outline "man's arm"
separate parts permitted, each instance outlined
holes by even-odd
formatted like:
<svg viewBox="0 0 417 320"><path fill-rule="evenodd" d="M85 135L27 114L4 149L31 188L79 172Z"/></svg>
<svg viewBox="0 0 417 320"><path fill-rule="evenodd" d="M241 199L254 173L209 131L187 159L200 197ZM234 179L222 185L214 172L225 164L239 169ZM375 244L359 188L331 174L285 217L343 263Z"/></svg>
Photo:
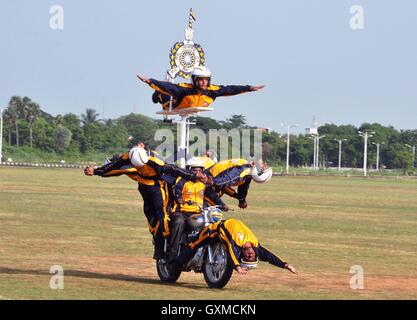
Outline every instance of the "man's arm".
<svg viewBox="0 0 417 320"><path fill-rule="evenodd" d="M204 196L208 198L212 201L217 205L221 206L222 210L227 211L229 210L229 207L224 203L219 195L215 191L211 186L206 184L205 192Z"/></svg>
<svg viewBox="0 0 417 320"><path fill-rule="evenodd" d="M266 86L253 86L247 85L243 86L237 85L228 85L226 86L219 86L217 90L213 90L213 94L214 93L216 97L223 96L231 96L248 92L257 91L265 87Z"/></svg>
<svg viewBox="0 0 417 320"><path fill-rule="evenodd" d="M158 80L137 75L138 78L143 82L147 84L152 88L157 91L167 95L179 98L185 94L185 93L188 89L182 86L165 81L160 81Z"/></svg>
<svg viewBox="0 0 417 320"><path fill-rule="evenodd" d="M246 198L247 196L250 185L250 184L252 180L249 176L244 183L238 186L237 198L239 202L239 207L243 209L245 209L247 206Z"/></svg>
<svg viewBox="0 0 417 320"><path fill-rule="evenodd" d="M285 260L280 257L275 255L269 251L265 248L264 248L259 244L258 249L257 247L258 252L258 256L259 260L268 262L273 265L286 269L295 274L298 274L296 270L292 265L288 264Z"/></svg>
<svg viewBox="0 0 417 320"><path fill-rule="evenodd" d="M128 153L124 153L112 161L98 168L94 168L89 166L84 169L84 173L87 175L98 175L102 177L119 176L119 175L135 173L138 171L133 167L130 162Z"/></svg>
<svg viewBox="0 0 417 320"><path fill-rule="evenodd" d="M173 187L173 194L174 200L177 204L181 204L184 202L182 198L182 191L184 187L185 182L187 182L184 179L180 178L178 178L174 186Z"/></svg>

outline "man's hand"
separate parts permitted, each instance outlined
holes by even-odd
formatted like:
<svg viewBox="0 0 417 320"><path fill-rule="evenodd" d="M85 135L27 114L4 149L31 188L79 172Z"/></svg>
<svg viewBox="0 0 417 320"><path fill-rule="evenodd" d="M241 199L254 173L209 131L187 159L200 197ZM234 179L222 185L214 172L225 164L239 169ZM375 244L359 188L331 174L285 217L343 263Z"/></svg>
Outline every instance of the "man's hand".
<svg viewBox="0 0 417 320"><path fill-rule="evenodd" d="M244 268L240 267L242 266L238 266L237 265L236 270L239 274L244 275L248 273L248 269Z"/></svg>
<svg viewBox="0 0 417 320"><path fill-rule="evenodd" d="M94 174L94 167L90 166L86 166L88 167L85 167L84 172L85 175L89 176L93 176Z"/></svg>
<svg viewBox="0 0 417 320"><path fill-rule="evenodd" d="M248 205L246 201L240 201L238 206L240 207L238 208L245 209L246 209Z"/></svg>
<svg viewBox="0 0 417 320"><path fill-rule="evenodd" d="M151 81L147 78L143 76L137 75L138 79L145 83L149 84L150 82Z"/></svg>
<svg viewBox="0 0 417 320"><path fill-rule="evenodd" d="M200 172L196 173L196 176L198 180L205 184L208 182L208 178L207 177L204 173Z"/></svg>
<svg viewBox="0 0 417 320"><path fill-rule="evenodd" d="M255 165L255 162L254 161L250 161L249 163L248 161L248 165L252 167L256 166Z"/></svg>
<svg viewBox="0 0 417 320"><path fill-rule="evenodd" d="M250 90L253 91L257 91L262 89L266 86L264 85L260 85L262 86L251 86Z"/></svg>
<svg viewBox="0 0 417 320"><path fill-rule="evenodd" d="M298 273L294 266L291 265L287 263L284 267L286 269L290 271L290 272L298 275Z"/></svg>
<svg viewBox="0 0 417 320"><path fill-rule="evenodd" d="M214 184L213 178L211 176L207 176L207 182L205 182L211 186Z"/></svg>

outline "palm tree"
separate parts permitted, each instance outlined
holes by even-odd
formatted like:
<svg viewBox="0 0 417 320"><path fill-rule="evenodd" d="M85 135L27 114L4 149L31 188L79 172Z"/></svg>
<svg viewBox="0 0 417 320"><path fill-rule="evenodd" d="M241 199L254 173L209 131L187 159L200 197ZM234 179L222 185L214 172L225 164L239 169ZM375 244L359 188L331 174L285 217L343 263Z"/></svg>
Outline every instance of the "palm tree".
<svg viewBox="0 0 417 320"><path fill-rule="evenodd" d="M29 124L29 130L30 146L32 149L33 145L33 126L37 118L40 113L40 106L36 103L32 101L31 102L29 98L29 101L26 100L26 102L24 106L25 110L25 117L27 121ZM23 100L25 101L26 96Z"/></svg>
<svg viewBox="0 0 417 320"><path fill-rule="evenodd" d="M86 111L86 113L81 115L82 121L84 125L87 125L96 123L98 120L98 118L99 114L93 109L87 108Z"/></svg>
<svg viewBox="0 0 417 320"><path fill-rule="evenodd" d="M12 126L14 122L13 121L12 112L7 108L6 108L3 114L3 117L4 121L8 123L8 142L9 146L11 146L12 134Z"/></svg>
<svg viewBox="0 0 417 320"><path fill-rule="evenodd" d="M21 97L17 96L12 96L9 102L8 107L9 114L11 122L13 123L15 127L16 141L16 146L19 147L19 133L18 120L21 116L23 112L23 103Z"/></svg>

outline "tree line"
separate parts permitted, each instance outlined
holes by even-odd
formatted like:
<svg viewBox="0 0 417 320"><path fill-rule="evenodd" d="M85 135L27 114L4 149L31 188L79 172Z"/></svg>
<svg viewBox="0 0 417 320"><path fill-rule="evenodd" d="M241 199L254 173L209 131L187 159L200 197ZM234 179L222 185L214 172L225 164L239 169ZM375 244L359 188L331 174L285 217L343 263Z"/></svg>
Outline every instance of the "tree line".
<svg viewBox="0 0 417 320"><path fill-rule="evenodd" d="M40 152L54 152L63 158L75 155L82 158L92 152L98 152L112 154L124 151L140 141L147 143L154 148L157 144L153 139L156 129L166 128L176 131L176 126L157 119L153 119L143 115L134 113L114 119L102 119L95 109L89 108L79 116L72 113L61 115L53 116L43 111L39 104L26 97L12 96L3 114L4 125L3 144L14 148L23 148L36 150ZM342 157L341 162L343 167L361 167L363 163L363 157L364 139L357 132L372 132L372 137L368 141L368 161L370 169L376 166L377 149L375 144L379 144L379 150L380 168L409 170L414 166L413 159L412 147L417 145L417 130L397 130L391 126L383 126L377 123L365 123L360 126L327 124L321 126L317 129L321 137L320 142L319 158L321 167L338 166L339 144L336 140L342 139ZM263 157L272 165L284 165L286 161L286 136L263 128L262 143ZM313 159L313 141L309 134L290 135L290 165L299 167L312 165ZM206 132L210 129L260 129L249 125L244 115L233 115L224 121L220 121L207 117L200 117L192 119L196 123L196 127Z"/></svg>

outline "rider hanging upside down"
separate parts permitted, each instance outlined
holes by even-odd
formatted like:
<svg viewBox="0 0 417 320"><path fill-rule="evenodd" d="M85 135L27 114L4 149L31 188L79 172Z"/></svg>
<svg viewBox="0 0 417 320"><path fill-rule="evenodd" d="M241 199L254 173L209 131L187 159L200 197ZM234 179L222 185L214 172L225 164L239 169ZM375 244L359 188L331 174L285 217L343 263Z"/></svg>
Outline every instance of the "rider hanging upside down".
<svg viewBox="0 0 417 320"><path fill-rule="evenodd" d="M248 85L244 86L237 85L219 86L210 84L211 78L211 72L205 66L196 66L192 73L192 84L175 84L165 81L159 81L151 78L149 79L143 76L137 76L142 82L146 83L155 90L152 99L154 103L161 103L164 110L168 110L169 106L170 97L173 97L173 109L180 109L196 107L207 107L218 97L235 95L247 92L257 91L265 87L263 86L252 86Z"/></svg>
<svg viewBox="0 0 417 320"><path fill-rule="evenodd" d="M280 268L284 268L297 275L295 267L287 263L286 261L270 252L266 248L262 247L254 233L241 221L233 218L219 221L205 228L193 239L184 248L179 256L172 263L172 268L178 268L187 263L195 253L197 249L204 245L209 241L216 237L220 238L227 248L236 271L241 274L246 274L248 270L256 267L259 261L265 261Z"/></svg>

